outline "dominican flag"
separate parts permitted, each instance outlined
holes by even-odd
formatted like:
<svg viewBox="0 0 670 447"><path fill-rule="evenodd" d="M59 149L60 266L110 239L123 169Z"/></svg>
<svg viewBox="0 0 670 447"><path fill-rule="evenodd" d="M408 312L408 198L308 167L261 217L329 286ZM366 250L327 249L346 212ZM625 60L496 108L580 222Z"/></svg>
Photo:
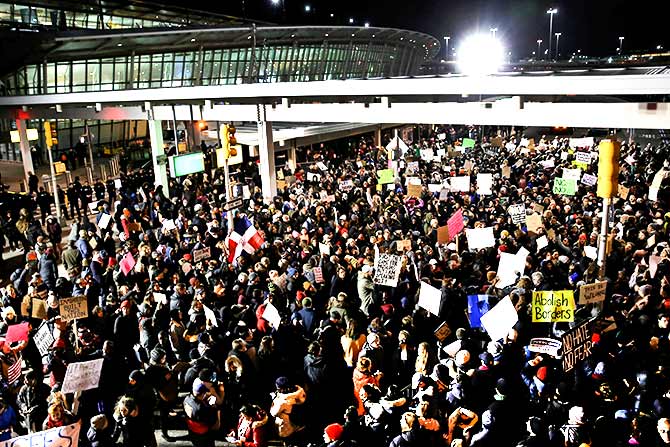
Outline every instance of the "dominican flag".
<svg viewBox="0 0 670 447"><path fill-rule="evenodd" d="M228 246L229 252L228 261L231 263L245 251L250 254L253 254L255 250L259 249L264 242L263 238L250 220L245 216L234 219L234 228L228 239Z"/></svg>

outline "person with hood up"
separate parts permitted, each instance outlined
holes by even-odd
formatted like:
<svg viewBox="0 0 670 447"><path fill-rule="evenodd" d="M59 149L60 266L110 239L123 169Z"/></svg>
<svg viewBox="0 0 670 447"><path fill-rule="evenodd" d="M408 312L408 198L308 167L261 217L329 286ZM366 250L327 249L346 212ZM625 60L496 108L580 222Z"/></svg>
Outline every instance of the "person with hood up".
<svg viewBox="0 0 670 447"><path fill-rule="evenodd" d="M277 390L274 394L270 410L270 414L273 418L278 434L280 438L288 438L305 428L300 425L300 421L294 421L291 417L292 413L297 412L295 407L304 404L306 400L306 394L303 388L297 385L292 385L287 377L283 376L277 379L275 383Z"/></svg>

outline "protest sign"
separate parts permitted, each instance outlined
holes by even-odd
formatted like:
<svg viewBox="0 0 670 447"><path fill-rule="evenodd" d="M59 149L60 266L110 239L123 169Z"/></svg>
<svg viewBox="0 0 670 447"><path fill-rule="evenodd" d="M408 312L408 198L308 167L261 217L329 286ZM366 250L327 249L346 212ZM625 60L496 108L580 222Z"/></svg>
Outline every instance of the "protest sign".
<svg viewBox="0 0 670 447"><path fill-rule="evenodd" d="M443 348L443 351L448 355L453 358L461 349L462 345L462 341L458 339Z"/></svg>
<svg viewBox="0 0 670 447"><path fill-rule="evenodd" d="M526 209L525 204L515 204L508 207L508 212L510 215L513 223L517 225L522 225L526 223Z"/></svg>
<svg viewBox="0 0 670 447"><path fill-rule="evenodd" d="M114 181L114 185L116 189L121 189L122 187L122 183L121 179L115 179Z"/></svg>
<svg viewBox="0 0 670 447"><path fill-rule="evenodd" d="M575 305L573 291L569 290L561 291L539 291L533 292L532 303L532 322L570 322L574 321L574 315Z"/></svg>
<svg viewBox="0 0 670 447"><path fill-rule="evenodd" d="M5 343L10 344L16 342L24 341L27 342L28 340L29 322L25 322L23 323L10 325L8 326L5 338Z"/></svg>
<svg viewBox="0 0 670 447"><path fill-rule="evenodd" d="M127 224L128 230L130 232L141 232L142 230L142 228L141 223L137 222L131 222Z"/></svg>
<svg viewBox="0 0 670 447"><path fill-rule="evenodd" d="M573 169L563 168L563 174L562 178L565 179L580 180L581 176L582 173L580 169Z"/></svg>
<svg viewBox="0 0 670 447"><path fill-rule="evenodd" d="M418 303L417 305L425 309L435 316L439 316L439 312L442 292L438 289L422 281L421 283Z"/></svg>
<svg viewBox="0 0 670 447"><path fill-rule="evenodd" d="M354 187L354 184L352 180L343 180L343 181L339 183L339 188L344 191L346 192L350 190Z"/></svg>
<svg viewBox="0 0 670 447"><path fill-rule="evenodd" d="M430 183L429 185L428 183L428 188L429 192L434 193L439 193L442 189L443 185L439 183L435 184L436 183Z"/></svg>
<svg viewBox="0 0 670 447"><path fill-rule="evenodd" d="M449 235L449 240L451 240L459 233L464 229L463 213L462 208L460 208L448 219L447 224Z"/></svg>
<svg viewBox="0 0 670 447"><path fill-rule="evenodd" d="M321 267L314 267L313 269L315 280L315 282L321 284L325 282L324 279L323 272Z"/></svg>
<svg viewBox="0 0 670 447"><path fill-rule="evenodd" d="M466 192L466 193L470 191L470 176L461 176L459 177L452 177L450 180L450 188L452 192Z"/></svg>
<svg viewBox="0 0 670 447"><path fill-rule="evenodd" d="M126 276L131 272L134 267L136 263L135 259L134 258L130 252L128 252L122 259L119 264L122 271L125 276Z"/></svg>
<svg viewBox="0 0 670 447"><path fill-rule="evenodd" d="M500 254L500 258L497 272L498 280L495 285L496 288L502 289L516 283L519 277L524 274L525 270L526 257L515 255L510 253L502 252Z"/></svg>
<svg viewBox="0 0 670 447"><path fill-rule="evenodd" d="M518 315L509 296L507 296L481 317L481 321L482 325L488 333L491 340L496 341L505 338L513 327L519 320Z"/></svg>
<svg viewBox="0 0 670 447"><path fill-rule="evenodd" d="M321 174L317 173L307 172L306 176L307 180L307 181L314 182L320 182L321 180ZM246 187L248 192L248 186L244 184L243 189L243 197L246 201L246 199L250 199L250 193L247 194L245 190L244 191L244 187Z"/></svg>
<svg viewBox="0 0 670 447"><path fill-rule="evenodd" d="M154 301L158 304L165 305L167 304L167 297L165 293L155 292L153 292L153 297Z"/></svg>
<svg viewBox="0 0 670 447"><path fill-rule="evenodd" d="M597 248L592 246L584 246L584 252L585 256L593 260L597 260Z"/></svg>
<svg viewBox="0 0 670 447"><path fill-rule="evenodd" d="M541 205L533 201L532 206L533 211L538 213L541 214L544 212L544 206Z"/></svg>
<svg viewBox="0 0 670 447"><path fill-rule="evenodd" d="M263 319L267 320L271 327L275 329L279 328L281 321L281 317L276 307L271 303L267 302L264 310L261 316Z"/></svg>
<svg viewBox="0 0 670 447"><path fill-rule="evenodd" d="M658 200L658 192L660 189L663 181L667 176L670 172L662 169L655 174L650 187L648 196L649 200L656 201Z"/></svg>
<svg viewBox="0 0 670 447"><path fill-rule="evenodd" d="M405 181L405 185L407 186L412 185L422 185L422 183L421 178L417 177L406 177Z"/></svg>
<svg viewBox="0 0 670 447"><path fill-rule="evenodd" d="M321 254L328 256L330 256L331 251L330 246L330 245L323 243L319 243L319 250Z"/></svg>
<svg viewBox="0 0 670 447"><path fill-rule="evenodd" d="M649 258L649 269L650 275L653 279L655 277L658 267L658 265L661 260L661 256L651 255Z"/></svg>
<svg viewBox="0 0 670 447"><path fill-rule="evenodd" d="M466 236L470 250L477 250L481 249L495 246L495 238L493 232L493 227L486 227L488 228L466 229Z"/></svg>
<svg viewBox="0 0 670 447"><path fill-rule="evenodd" d="M440 325L434 332L435 337L441 342L445 342L443 341L450 336L452 332L447 322L442 322Z"/></svg>
<svg viewBox="0 0 670 447"><path fill-rule="evenodd" d="M539 229L543 228L543 224L541 215L535 213L530 215L526 216L526 225L528 232L534 233L538 233Z"/></svg>
<svg viewBox="0 0 670 447"><path fill-rule="evenodd" d="M35 333L33 339L42 357L43 356L47 355L55 340L53 336L52 331L47 322L43 322Z"/></svg>
<svg viewBox="0 0 670 447"><path fill-rule="evenodd" d="M463 169L469 174L473 169L474 165L472 161L470 160L466 160L464 164Z"/></svg>
<svg viewBox="0 0 670 447"><path fill-rule="evenodd" d="M420 185L415 185L411 184L407 186L407 196L419 198L421 197L422 190L422 186Z"/></svg>
<svg viewBox="0 0 670 447"><path fill-rule="evenodd" d="M32 298L32 318L41 319L47 319L47 305L46 301L38 298Z"/></svg>
<svg viewBox="0 0 670 447"><path fill-rule="evenodd" d="M84 318L88 317L87 301L86 296L75 296L77 297L61 298L59 302L60 315L63 321L68 321L80 318Z"/></svg>
<svg viewBox="0 0 670 447"><path fill-rule="evenodd" d="M317 167L322 171L328 171L328 167L322 162L317 162Z"/></svg>
<svg viewBox="0 0 670 447"><path fill-rule="evenodd" d="M629 188L619 184L618 187L618 197L624 200L627 200L629 192Z"/></svg>
<svg viewBox="0 0 670 447"><path fill-rule="evenodd" d="M109 224L111 220L111 215L106 213L102 213L98 222L98 226L99 228L106 229Z"/></svg>
<svg viewBox="0 0 670 447"><path fill-rule="evenodd" d="M569 141L569 146L574 149L579 148L591 148L594 144L594 138L592 137L584 137L580 138L570 138Z"/></svg>
<svg viewBox="0 0 670 447"><path fill-rule="evenodd" d="M477 193L481 195L491 195L492 193L493 179L493 175L489 173L478 173L477 176Z"/></svg>
<svg viewBox="0 0 670 447"><path fill-rule="evenodd" d="M419 162L417 161L411 161L407 163L406 171L405 171L407 175L413 175L419 172Z"/></svg>
<svg viewBox="0 0 670 447"><path fill-rule="evenodd" d="M591 339L590 320L585 320L577 326L563 334L561 338L563 353L562 363L564 372L568 372L572 370L579 361L583 361L591 355L591 351L592 343Z"/></svg>
<svg viewBox="0 0 670 447"><path fill-rule="evenodd" d="M373 280L374 283L386 286L397 287L398 278L402 267L402 257L385 253L379 255L376 264L375 274Z"/></svg>
<svg viewBox="0 0 670 447"><path fill-rule="evenodd" d="M503 145L503 138L498 136L490 139L490 144L495 147L502 147Z"/></svg>
<svg viewBox="0 0 670 447"><path fill-rule="evenodd" d="M563 195L568 195L572 196L575 195L576 189L576 180L572 179L554 178L553 192L554 194Z"/></svg>
<svg viewBox="0 0 670 447"><path fill-rule="evenodd" d="M210 325L214 327L218 327L218 322L216 316L216 315L212 309L207 306L203 305L203 309L206 320Z"/></svg>
<svg viewBox="0 0 670 447"><path fill-rule="evenodd" d="M487 313L490 309L489 295L468 295L467 298L468 302L467 309L470 325L473 328L477 328L481 327L481 317Z"/></svg>
<svg viewBox="0 0 670 447"><path fill-rule="evenodd" d="M101 370L104 359L101 358L93 360L68 364L61 391L64 394L87 390L97 388L99 382Z"/></svg>
<svg viewBox="0 0 670 447"><path fill-rule="evenodd" d="M383 184L394 183L395 179L395 174L393 170L394 169L385 169L383 170L378 170L377 172L378 182L379 184Z"/></svg>
<svg viewBox="0 0 670 447"><path fill-rule="evenodd" d="M420 154L420 158L425 161L430 162L432 161L434 156L433 149L421 149Z"/></svg>
<svg viewBox="0 0 670 447"><path fill-rule="evenodd" d="M597 282L597 283L582 285L579 292L579 304L587 304L598 303L604 301L606 296L606 292L607 282Z"/></svg>
<svg viewBox="0 0 670 447"><path fill-rule="evenodd" d="M539 164L545 169L551 169L555 167L555 161L552 157L551 159L547 160L540 161Z"/></svg>
<svg viewBox="0 0 670 447"><path fill-rule="evenodd" d="M597 176L591 174L585 173L581 179L581 183L584 184L588 186L595 186L597 183Z"/></svg>
<svg viewBox="0 0 670 447"><path fill-rule="evenodd" d="M210 258L211 256L211 251L210 247L207 247L202 249L196 250L194 250L193 255L193 259L194 263L200 262L201 260L205 260Z"/></svg>
<svg viewBox="0 0 670 447"><path fill-rule="evenodd" d="M79 445L79 441L81 422L54 428L25 435L16 437L0 442L0 447L75 447ZM37 426L41 426L41 423Z"/></svg>
<svg viewBox="0 0 670 447"><path fill-rule="evenodd" d="M397 251L411 250L412 245L411 240L407 239L409 240L404 240L396 241Z"/></svg>
<svg viewBox="0 0 670 447"><path fill-rule="evenodd" d="M163 219L162 226L163 230L168 231L169 231L173 230L177 228L175 223L173 219L165 219L164 221Z"/></svg>
<svg viewBox="0 0 670 447"><path fill-rule="evenodd" d="M511 167L509 166L503 166L501 169L501 176L509 179L511 176Z"/></svg>
<svg viewBox="0 0 670 447"><path fill-rule="evenodd" d="M536 242L537 246L537 250L539 251L548 246L548 240L546 235L542 235L541 237L537 238Z"/></svg>
<svg viewBox="0 0 670 447"><path fill-rule="evenodd" d="M591 155L589 152L577 151L579 152L575 152L575 160L580 163L587 164L587 165L591 163Z"/></svg>
<svg viewBox="0 0 670 447"><path fill-rule="evenodd" d="M449 195L450 189L448 188L442 188L440 191L439 196L439 200L442 201L446 201L449 199Z"/></svg>
<svg viewBox="0 0 670 447"><path fill-rule="evenodd" d="M436 228L438 229L437 230L437 242L440 244L444 244L448 243L451 239L451 237L447 225Z"/></svg>
<svg viewBox="0 0 670 447"><path fill-rule="evenodd" d="M553 357L559 357L559 352L562 346L562 342L558 340L550 338L531 338L528 350L532 352L540 353L549 355Z"/></svg>
<svg viewBox="0 0 670 447"><path fill-rule="evenodd" d="M463 148L474 148L475 144L476 143L474 139L466 138L464 138L463 141Z"/></svg>

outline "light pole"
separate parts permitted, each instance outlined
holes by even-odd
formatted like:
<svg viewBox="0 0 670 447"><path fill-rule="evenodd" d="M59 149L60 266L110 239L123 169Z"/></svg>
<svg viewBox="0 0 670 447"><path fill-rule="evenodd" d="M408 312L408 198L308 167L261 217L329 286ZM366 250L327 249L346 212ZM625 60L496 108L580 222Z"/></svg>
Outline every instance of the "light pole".
<svg viewBox="0 0 670 447"><path fill-rule="evenodd" d="M537 54L537 59L539 60L541 53L541 49L542 39L538 39L537 42L538 47Z"/></svg>
<svg viewBox="0 0 670 447"><path fill-rule="evenodd" d="M619 54L620 56L623 52L623 44L624 36L619 36Z"/></svg>
<svg viewBox="0 0 670 447"><path fill-rule="evenodd" d="M444 36L445 44L445 60L448 61L449 59L449 44L450 36Z"/></svg>
<svg viewBox="0 0 670 447"><path fill-rule="evenodd" d="M492 32L492 37L495 39L497 31L498 31L498 28L497 27L494 27L490 28L490 30L491 34Z"/></svg>
<svg viewBox="0 0 670 447"><path fill-rule="evenodd" d="M559 40L562 34L562 33L559 32L554 34L556 38L556 60L559 60Z"/></svg>
<svg viewBox="0 0 670 447"><path fill-rule="evenodd" d="M558 12L557 8L551 8L547 10L547 14L551 15L550 16L549 40L548 44L549 46L548 51L549 49L549 56L551 59L552 49L553 27L553 16Z"/></svg>
<svg viewBox="0 0 670 447"><path fill-rule="evenodd" d="M285 23L286 19L285 8L285 0L271 0L272 4L276 6L277 5L281 3L282 13L282 19Z"/></svg>

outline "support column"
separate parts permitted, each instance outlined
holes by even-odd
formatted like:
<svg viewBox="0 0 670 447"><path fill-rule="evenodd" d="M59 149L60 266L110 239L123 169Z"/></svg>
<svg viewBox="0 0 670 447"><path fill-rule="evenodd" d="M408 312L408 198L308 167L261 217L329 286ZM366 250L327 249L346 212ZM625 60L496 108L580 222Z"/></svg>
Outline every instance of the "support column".
<svg viewBox="0 0 670 447"><path fill-rule="evenodd" d="M374 137L374 142L376 147L378 147L378 148L382 146L382 141L381 126L380 126L375 130Z"/></svg>
<svg viewBox="0 0 670 447"><path fill-rule="evenodd" d="M27 137L26 126L26 120L16 119L16 128L19 134L20 138L20 148L24 169L24 174L27 187L27 183L29 172L35 173L32 157L30 149L30 145Z"/></svg>
<svg viewBox="0 0 670 447"><path fill-rule="evenodd" d="M273 137L272 130L272 123L267 121L258 121L258 128L259 150L260 163L259 167L260 171L263 198L266 203L270 203L277 194L277 187L275 165L275 158Z"/></svg>
<svg viewBox="0 0 670 447"><path fill-rule="evenodd" d="M166 166L167 164L167 159L165 154L163 141L162 120L148 120L148 125L150 138L152 158L155 180L155 186L162 185L164 195L169 198L169 186Z"/></svg>
<svg viewBox="0 0 670 447"><path fill-rule="evenodd" d="M297 150L295 140L293 140L287 152L287 162L288 166L292 173L296 173L295 172L297 168Z"/></svg>

